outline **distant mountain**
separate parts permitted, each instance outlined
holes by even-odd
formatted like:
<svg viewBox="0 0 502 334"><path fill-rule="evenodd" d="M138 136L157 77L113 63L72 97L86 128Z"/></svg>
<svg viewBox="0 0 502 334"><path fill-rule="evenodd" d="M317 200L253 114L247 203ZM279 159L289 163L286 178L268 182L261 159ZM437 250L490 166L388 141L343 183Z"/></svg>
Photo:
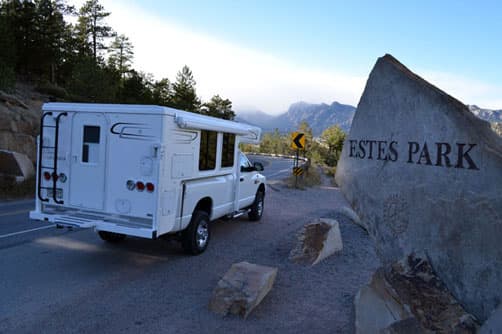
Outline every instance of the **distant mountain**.
<svg viewBox="0 0 502 334"><path fill-rule="evenodd" d="M478 117L487 121L492 122L502 122L502 109L500 110L483 109L475 105L468 105L469 110L473 113Z"/></svg>
<svg viewBox="0 0 502 334"><path fill-rule="evenodd" d="M328 127L334 125L339 125L344 131L348 132L355 112L355 107L334 102L330 105L326 104L312 104L304 102L298 102L293 104L289 107L288 111L277 116L273 116L259 111L238 112L236 119L238 121L256 125L262 128L263 131L268 132L272 131L277 128L281 132L288 132L296 130L301 122L305 121L309 124L313 131L314 136L318 136Z"/></svg>

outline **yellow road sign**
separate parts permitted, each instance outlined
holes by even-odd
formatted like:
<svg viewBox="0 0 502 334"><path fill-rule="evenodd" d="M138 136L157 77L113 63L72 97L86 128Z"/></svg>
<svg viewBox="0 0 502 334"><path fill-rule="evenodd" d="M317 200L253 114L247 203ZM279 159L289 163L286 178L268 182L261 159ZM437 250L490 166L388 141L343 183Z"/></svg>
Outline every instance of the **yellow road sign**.
<svg viewBox="0 0 502 334"><path fill-rule="evenodd" d="M297 176L301 176L303 173L303 169L300 167L293 167L293 175Z"/></svg>
<svg viewBox="0 0 502 334"><path fill-rule="evenodd" d="M294 149L304 149L305 147L305 134L303 133L297 132L293 132L291 136L292 141L291 146Z"/></svg>

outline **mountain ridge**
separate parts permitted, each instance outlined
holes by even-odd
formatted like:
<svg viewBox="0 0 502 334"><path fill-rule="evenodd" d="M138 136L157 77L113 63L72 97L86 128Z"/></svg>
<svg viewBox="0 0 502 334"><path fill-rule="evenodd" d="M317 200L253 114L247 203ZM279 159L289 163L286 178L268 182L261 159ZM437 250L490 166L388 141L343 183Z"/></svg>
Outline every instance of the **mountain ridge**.
<svg viewBox="0 0 502 334"><path fill-rule="evenodd" d="M302 101L291 104L287 111L276 116L267 114L258 110L237 113L236 121L242 122L258 126L262 128L264 132L270 132L277 129L281 132L290 132L296 130L302 121L306 121L312 129L314 136L318 136L328 127L334 125L339 125L346 133L349 130L356 107L335 101L330 104L322 103L318 104L314 104Z"/></svg>

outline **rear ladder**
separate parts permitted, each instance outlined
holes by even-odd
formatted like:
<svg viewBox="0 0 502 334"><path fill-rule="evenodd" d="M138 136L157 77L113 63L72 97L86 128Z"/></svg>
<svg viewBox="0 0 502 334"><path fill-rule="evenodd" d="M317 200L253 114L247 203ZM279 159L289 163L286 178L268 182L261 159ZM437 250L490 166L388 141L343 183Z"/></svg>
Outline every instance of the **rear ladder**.
<svg viewBox="0 0 502 334"><path fill-rule="evenodd" d="M55 119L55 125L45 125L44 120L46 116L51 116L54 114L51 112L47 112L42 115L40 125L39 148L38 175L37 194L40 201L44 202L48 202L50 198L42 196L41 189L53 189L53 199L55 203L60 204L64 204L63 200L59 201L57 198L56 183L58 176L57 168L58 154L59 127L59 123L61 116L67 116L67 112L63 112L58 114ZM55 128L54 146L44 146L43 136L44 128ZM43 156L43 149L53 149L54 153L53 166L42 166ZM42 187L41 184L42 173L42 169L47 169L52 170L51 176L53 183L52 187Z"/></svg>

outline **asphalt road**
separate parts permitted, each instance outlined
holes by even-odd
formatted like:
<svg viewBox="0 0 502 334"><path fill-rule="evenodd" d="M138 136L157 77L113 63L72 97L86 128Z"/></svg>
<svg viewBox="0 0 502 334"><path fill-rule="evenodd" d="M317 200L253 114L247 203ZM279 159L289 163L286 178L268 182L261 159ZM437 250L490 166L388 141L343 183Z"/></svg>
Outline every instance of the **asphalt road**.
<svg viewBox="0 0 502 334"><path fill-rule="evenodd" d="M0 333L113 333L117 332L166 333L204 333L243 332L300 333L353 332L353 316L352 300L358 288L367 282L378 263L368 236L357 227L339 217L344 241L344 255L331 258L312 268L291 263L287 258L299 228L305 223L316 217L336 217L335 208L347 204L337 189L328 186L305 191L287 189L279 184L267 189L265 213L260 223L251 223L245 218L223 222L212 222L212 240L206 252L196 257L185 255L176 241L129 238L119 245L106 244L92 230L70 229L57 229L45 223L29 221L28 212L34 205L34 200L0 203ZM208 311L207 306L213 288L232 263L245 261L278 267L279 273L273 290L245 321L235 316L221 317ZM249 157L253 161L261 161L265 166L264 174L274 183L290 172L292 161L267 157Z"/></svg>

